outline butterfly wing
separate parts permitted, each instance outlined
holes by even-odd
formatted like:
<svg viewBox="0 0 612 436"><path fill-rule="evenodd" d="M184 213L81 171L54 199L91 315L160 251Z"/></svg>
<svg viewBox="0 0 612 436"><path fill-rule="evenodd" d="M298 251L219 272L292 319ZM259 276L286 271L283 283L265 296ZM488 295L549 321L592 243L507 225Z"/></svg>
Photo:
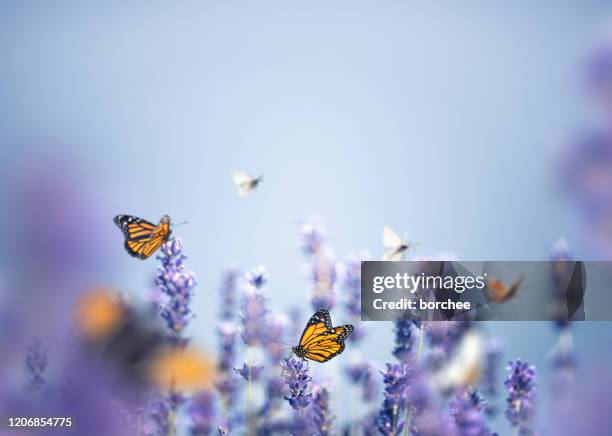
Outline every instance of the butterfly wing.
<svg viewBox="0 0 612 436"><path fill-rule="evenodd" d="M310 319L305 328L300 341L300 346L304 349L306 358L319 362L325 362L338 355L344 350L344 339L349 336L353 330L353 326L348 325L332 327L331 318L329 312L323 309L316 312Z"/></svg>
<svg viewBox="0 0 612 436"><path fill-rule="evenodd" d="M350 335L353 330L353 325L345 325L333 328L311 339L308 343L302 346L306 352L305 357L315 361L323 363L342 353L345 347L344 340Z"/></svg>
<svg viewBox="0 0 612 436"><path fill-rule="evenodd" d="M248 196L252 191L254 187L254 178L248 174L244 172L240 171L234 171L232 175L235 184L238 191L238 194L242 197Z"/></svg>
<svg viewBox="0 0 612 436"><path fill-rule="evenodd" d="M382 240L384 248L388 250L396 250L403 245L405 245L405 241L391 228L388 226L383 227L383 236Z"/></svg>
<svg viewBox="0 0 612 436"><path fill-rule="evenodd" d="M169 223L164 222L157 226L141 218L128 215L118 215L114 220L115 224L122 230L125 238L124 246L127 252L132 256L141 259L145 259L151 256L164 242L169 234Z"/></svg>
<svg viewBox="0 0 612 436"><path fill-rule="evenodd" d="M521 286L524 279L524 277L519 277L509 288L500 280L494 278L489 280L488 288L489 292L488 293L491 298L497 303L501 303L509 300L514 297Z"/></svg>
<svg viewBox="0 0 612 436"><path fill-rule="evenodd" d="M303 346L309 342L313 338L332 329L331 317L328 311L323 309L316 312L310 319L306 325L301 337L300 341L300 345Z"/></svg>

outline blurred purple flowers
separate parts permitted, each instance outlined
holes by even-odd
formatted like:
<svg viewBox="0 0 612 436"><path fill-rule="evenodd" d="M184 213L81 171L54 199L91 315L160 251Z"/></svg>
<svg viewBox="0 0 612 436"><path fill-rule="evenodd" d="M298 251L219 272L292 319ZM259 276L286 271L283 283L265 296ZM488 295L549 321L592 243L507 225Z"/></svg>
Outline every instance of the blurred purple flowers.
<svg viewBox="0 0 612 436"><path fill-rule="evenodd" d="M521 435L528 435L533 434L531 427L534 414L535 398L535 367L519 359L515 361L510 361L507 368L509 373L504 384L508 391L506 415L513 427L517 427Z"/></svg>
<svg viewBox="0 0 612 436"><path fill-rule="evenodd" d="M311 262L309 268L313 285L311 301L313 309L316 311L322 309L332 309L336 303L336 297L334 289L338 274L336 262L326 236L327 232L319 218L315 217L308 221L304 222L300 227L300 245L305 253L309 258Z"/></svg>
<svg viewBox="0 0 612 436"><path fill-rule="evenodd" d="M450 404L450 412L454 419L460 435L469 436L490 436L492 434L488 427L483 411L485 407L485 403L483 399L477 392L468 390L462 390Z"/></svg>
<svg viewBox="0 0 612 436"><path fill-rule="evenodd" d="M245 344L249 347L259 345L266 339L266 329L265 318L268 312L266 305L266 300L262 289L267 280L268 276L264 267L258 267L251 270L245 274L242 286L243 301L242 306L242 327L241 336Z"/></svg>
<svg viewBox="0 0 612 436"><path fill-rule="evenodd" d="M43 375L47 368L48 364L48 348L44 345L40 339L35 337L32 341L31 345L28 348L26 358L26 366L28 373L28 384L29 388L35 391L41 391L46 382L46 381Z"/></svg>
<svg viewBox="0 0 612 436"><path fill-rule="evenodd" d="M319 436L327 436L333 433L332 427L334 419L333 413L331 409L330 398L330 394L327 387L317 386L313 389L312 404L310 410L312 424L313 430L313 434Z"/></svg>
<svg viewBox="0 0 612 436"><path fill-rule="evenodd" d="M289 390L289 396L285 395L285 399L289 402L290 406L295 410L305 409L310 404L312 393L307 393L310 387L311 379L306 362L300 359L287 358L282 361L283 376L285 377L285 382Z"/></svg>
<svg viewBox="0 0 612 436"><path fill-rule="evenodd" d="M215 426L215 418L216 418L214 402L214 397L210 392L202 391L191 398L188 408L188 414L191 420L190 431L191 435L209 435Z"/></svg>
<svg viewBox="0 0 612 436"><path fill-rule="evenodd" d="M178 344L184 344L188 340L184 336L184 329L188 324L193 315L190 308L190 302L193 294L192 289L196 285L195 275L192 271L185 268L183 262L187 257L182 250L182 243L179 237L166 242L161 248L157 257L161 263L161 267L158 268L158 275L155 283L162 292L168 297L168 301L160 305L160 313L172 333L171 336L172 341Z"/></svg>

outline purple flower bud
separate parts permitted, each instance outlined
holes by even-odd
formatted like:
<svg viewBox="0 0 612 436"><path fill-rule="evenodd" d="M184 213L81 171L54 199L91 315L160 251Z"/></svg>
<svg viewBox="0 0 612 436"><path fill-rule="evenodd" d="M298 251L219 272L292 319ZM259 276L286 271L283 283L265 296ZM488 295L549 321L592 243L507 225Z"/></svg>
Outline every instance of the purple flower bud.
<svg viewBox="0 0 612 436"><path fill-rule="evenodd" d="M295 410L306 408L309 404L313 393L306 393L310 386L311 378L308 372L308 368L305 361L301 360L286 358L282 364L283 370L282 374L285 378L285 382L289 389L289 396L285 395L285 399L289 402L290 406Z"/></svg>
<svg viewBox="0 0 612 436"><path fill-rule="evenodd" d="M252 364L254 365L249 365L244 361L242 368L234 368L235 371L247 381L255 382L259 379L263 371L264 368L265 367L257 363Z"/></svg>
<svg viewBox="0 0 612 436"><path fill-rule="evenodd" d="M252 286L258 289L260 289L265 285L269 278L266 268L262 266L258 266L254 268L245 273L245 280Z"/></svg>

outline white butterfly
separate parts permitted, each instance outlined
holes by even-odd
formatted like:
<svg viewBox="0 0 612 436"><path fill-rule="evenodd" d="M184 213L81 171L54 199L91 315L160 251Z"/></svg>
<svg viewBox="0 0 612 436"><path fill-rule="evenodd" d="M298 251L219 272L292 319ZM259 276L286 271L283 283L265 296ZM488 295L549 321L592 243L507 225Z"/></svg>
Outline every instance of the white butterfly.
<svg viewBox="0 0 612 436"><path fill-rule="evenodd" d="M244 172L240 171L234 171L232 175L235 184L238 191L238 193L241 197L245 197L249 195L253 191L254 191L262 180L263 176L255 178Z"/></svg>
<svg viewBox="0 0 612 436"><path fill-rule="evenodd" d="M481 334L475 331L470 331L465 333L451 357L445 365L432 375L432 383L439 389L446 392L461 387L476 386L483 370L484 346L484 339Z"/></svg>
<svg viewBox="0 0 612 436"><path fill-rule="evenodd" d="M398 261L402 260L405 251L413 245L406 242L406 234L402 239L394 230L387 226L383 227L383 236L382 241L385 251L383 257L383 261Z"/></svg>

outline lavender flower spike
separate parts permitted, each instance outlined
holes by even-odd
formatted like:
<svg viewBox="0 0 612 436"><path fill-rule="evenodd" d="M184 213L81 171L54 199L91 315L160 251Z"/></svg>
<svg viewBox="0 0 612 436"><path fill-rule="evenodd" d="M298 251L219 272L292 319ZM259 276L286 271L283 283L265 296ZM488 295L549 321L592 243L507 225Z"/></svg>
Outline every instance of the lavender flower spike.
<svg viewBox="0 0 612 436"><path fill-rule="evenodd" d="M262 288L267 279L267 275L263 267L258 267L245 274L242 289L243 296L241 320L242 320L242 329L241 336L244 342L248 346L255 346L261 344L266 337L266 327L265 318L268 312L266 305L266 300Z"/></svg>
<svg viewBox="0 0 612 436"><path fill-rule="evenodd" d="M332 427L334 418L330 405L330 394L328 388L320 386L314 389L313 398L313 402L310 411L314 435L321 436L327 436L333 433Z"/></svg>
<svg viewBox="0 0 612 436"><path fill-rule="evenodd" d="M168 301L164 304L160 304L160 313L172 333L172 339L180 344L184 344L187 339L183 337L183 332L193 315L189 306L193 294L192 289L196 285L195 274L190 270L185 269L183 262L187 257L182 251L182 243L179 237L165 243L161 248L160 253L157 257L161 263L161 267L158 268L158 275L155 283L162 292L168 297Z"/></svg>
<svg viewBox="0 0 612 436"><path fill-rule="evenodd" d="M491 436L492 434L488 426L483 412L485 407L485 402L481 396L475 391L464 390L458 394L454 400L450 404L450 412L461 435L468 436Z"/></svg>
<svg viewBox="0 0 612 436"><path fill-rule="evenodd" d="M512 426L517 427L520 435L530 435L534 434L530 427L534 414L535 390L534 386L535 382L535 367L518 359L515 361L510 361L508 367L509 373L504 383L509 393L507 400L507 407L506 414Z"/></svg>
<svg viewBox="0 0 612 436"><path fill-rule="evenodd" d="M401 432L404 424L400 419L400 415L405 410L408 399L408 390L413 378L412 369L408 363L393 364L387 363L387 371L382 373L385 386L383 404L376 421L377 427L381 435L395 435Z"/></svg>
<svg viewBox="0 0 612 436"><path fill-rule="evenodd" d="M214 396L208 391L203 391L193 396L193 397L188 408L188 414L191 419L190 434L193 435L210 435L211 431L214 426L215 420Z"/></svg>
<svg viewBox="0 0 612 436"><path fill-rule="evenodd" d="M29 375L28 386L35 391L40 391L43 387L46 381L43 375L48 365L48 349L44 345L40 339L35 337L32 342L32 343L28 348L26 359L26 365Z"/></svg>
<svg viewBox="0 0 612 436"><path fill-rule="evenodd" d="M283 370L283 375L285 378L285 383L289 386L290 396L284 396L294 410L298 410L306 408L310 403L312 393L306 393L309 388L311 380L305 361L286 358L282 364Z"/></svg>

